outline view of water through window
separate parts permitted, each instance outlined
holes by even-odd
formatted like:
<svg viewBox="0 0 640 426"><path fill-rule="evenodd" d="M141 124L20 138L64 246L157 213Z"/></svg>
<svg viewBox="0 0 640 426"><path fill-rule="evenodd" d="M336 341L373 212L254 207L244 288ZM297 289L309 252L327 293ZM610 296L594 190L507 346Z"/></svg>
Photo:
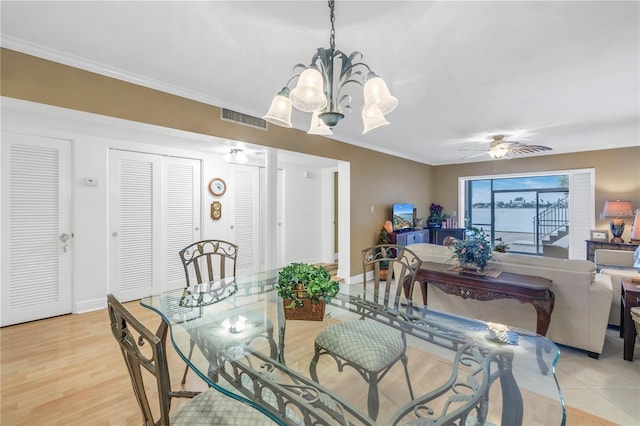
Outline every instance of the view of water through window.
<svg viewBox="0 0 640 426"><path fill-rule="evenodd" d="M559 239L564 238L568 239L568 209L569 179L568 175L554 175L552 176L534 176L511 178L475 180L467 182L465 218L466 224L483 230L489 234L494 242L501 241L508 246L509 251L541 255L544 244L557 244Z"/></svg>

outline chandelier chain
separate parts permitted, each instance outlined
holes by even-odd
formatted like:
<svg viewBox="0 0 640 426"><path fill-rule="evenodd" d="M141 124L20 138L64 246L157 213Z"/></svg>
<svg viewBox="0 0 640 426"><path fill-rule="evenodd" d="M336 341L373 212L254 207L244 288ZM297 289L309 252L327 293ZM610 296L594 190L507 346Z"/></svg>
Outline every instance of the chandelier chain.
<svg viewBox="0 0 640 426"><path fill-rule="evenodd" d="M330 10L330 20L331 24L330 41L330 47L332 52L335 51L335 14L334 10L335 6L335 0L329 0L328 3Z"/></svg>

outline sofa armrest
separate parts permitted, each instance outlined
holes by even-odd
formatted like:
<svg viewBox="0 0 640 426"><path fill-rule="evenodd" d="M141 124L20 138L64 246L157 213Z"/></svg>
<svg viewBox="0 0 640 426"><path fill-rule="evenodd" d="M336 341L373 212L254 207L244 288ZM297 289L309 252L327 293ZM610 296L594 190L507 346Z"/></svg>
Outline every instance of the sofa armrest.
<svg viewBox="0 0 640 426"><path fill-rule="evenodd" d="M589 344L591 352L602 353L611 305L613 297L613 288L611 279L608 275L596 273L591 284L588 294L589 304L588 316L582 320L589 322Z"/></svg>
<svg viewBox="0 0 640 426"><path fill-rule="evenodd" d="M594 253L594 263L600 267L604 265L624 267L632 268L634 261L634 252L632 251L615 250L607 249L596 249Z"/></svg>

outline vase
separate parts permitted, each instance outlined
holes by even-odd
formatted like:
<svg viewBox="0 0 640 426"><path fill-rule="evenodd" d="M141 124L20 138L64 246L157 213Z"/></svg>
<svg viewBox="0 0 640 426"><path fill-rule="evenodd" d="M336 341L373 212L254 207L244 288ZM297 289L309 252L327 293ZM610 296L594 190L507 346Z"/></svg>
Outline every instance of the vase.
<svg viewBox="0 0 640 426"><path fill-rule="evenodd" d="M442 224L442 222L430 221L428 222L427 223L427 227L433 229L437 228L441 228Z"/></svg>

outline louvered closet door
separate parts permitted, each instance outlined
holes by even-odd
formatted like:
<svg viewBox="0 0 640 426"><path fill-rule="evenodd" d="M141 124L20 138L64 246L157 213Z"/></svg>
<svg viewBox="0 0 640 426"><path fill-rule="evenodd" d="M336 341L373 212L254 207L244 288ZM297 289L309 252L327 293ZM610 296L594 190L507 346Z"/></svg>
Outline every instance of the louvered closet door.
<svg viewBox="0 0 640 426"><path fill-rule="evenodd" d="M200 237L199 213L200 197L200 166L198 161L149 154L112 150L110 156L110 291L124 301L138 299L169 288L181 288L184 284L184 274L177 252Z"/></svg>
<svg viewBox="0 0 640 426"><path fill-rule="evenodd" d="M183 287L186 283L184 269L178 254L180 250L194 242L200 240L200 192L200 162L196 160L166 157L162 159L164 165L162 174L164 191L162 224L163 223L162 241L164 257L162 261L164 272L163 290Z"/></svg>
<svg viewBox="0 0 640 426"><path fill-rule="evenodd" d="M260 174L259 167L234 165L232 170L233 174L233 186L231 204L230 208L233 213L233 218L231 228L231 240L238 245L237 268L238 273L250 273L258 271L260 267L260 188L259 178Z"/></svg>
<svg viewBox="0 0 640 426"><path fill-rule="evenodd" d="M71 190L72 184L71 141L2 132L2 303L1 326L70 313L72 308L71 287L72 246L71 241Z"/></svg>

